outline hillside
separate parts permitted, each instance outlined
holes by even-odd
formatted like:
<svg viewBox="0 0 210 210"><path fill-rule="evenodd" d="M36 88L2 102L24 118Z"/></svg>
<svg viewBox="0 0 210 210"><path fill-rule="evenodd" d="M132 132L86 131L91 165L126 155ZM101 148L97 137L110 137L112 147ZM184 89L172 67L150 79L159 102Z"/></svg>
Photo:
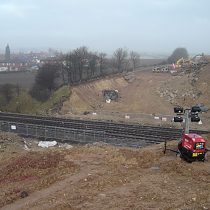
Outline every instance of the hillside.
<svg viewBox="0 0 210 210"><path fill-rule="evenodd" d="M25 139L12 134L0 133L0 209L5 210L36 210L40 209L47 210L54 210L107 209L139 209L148 210L152 209L169 210L192 209L201 210L210 209L210 198L209 194L210 182L210 162L209 158L204 162L194 162L190 164L181 159L172 152L163 153L164 144L155 145L139 149L135 149L123 147L117 147L97 142L92 145L68 145L59 143L56 147L45 149L38 147L38 141L33 139ZM135 73L135 80L129 81L122 76L105 79L84 84L71 88L72 95L64 104L60 112L67 115L82 114L86 111L107 112L132 112L172 114L174 104L182 104L189 106L202 102L209 106L209 100L210 92L208 86L210 81L209 66L207 66L196 75L184 75L174 76L162 73L157 74L147 71ZM101 93L105 89L119 90L120 97L117 102L105 103ZM177 145L177 141L168 142L168 147L175 150ZM50 105L59 103L61 97L56 96ZM204 136L207 141L207 147L210 148L210 136ZM64 92L56 93L60 96L67 92L68 86ZM209 127L209 123L205 124Z"/></svg>
<svg viewBox="0 0 210 210"><path fill-rule="evenodd" d="M69 101L65 102L62 111L63 114L78 113L82 113L85 111L98 111L129 112L154 113L171 113L171 107L170 103L160 98L156 92L157 88L172 76L168 74L154 74L150 72L136 72L134 81L130 83L126 81L123 77L117 77L96 81L82 85L72 88L72 94ZM118 90L120 97L118 102L112 102L109 104L105 103L101 91L105 89L111 89Z"/></svg>
<svg viewBox="0 0 210 210"><path fill-rule="evenodd" d="M208 88L210 84L210 64L205 67L195 74L194 73L188 74L182 74L174 76L168 73L153 73L151 69L147 69L146 71L135 71L135 79L130 81L124 78L126 76L117 76L79 85L72 88L72 95L64 104L61 110L61 115L72 116L80 116L100 119L119 120L125 120L125 116L127 113L131 116L130 121L136 121L144 123L160 124L161 122L153 119L152 115L173 115L173 107L177 105L183 106L187 108L195 105L199 103L203 103L210 108L210 89ZM111 103L106 103L101 92L106 89L118 90L120 98L116 102L111 100ZM203 129L209 129L207 125L209 122L210 113L205 113L201 116L204 121ZM97 115L82 115L85 113L91 113L96 111ZM150 115L143 115L140 113L148 114ZM166 122L170 122L170 118Z"/></svg>
<svg viewBox="0 0 210 210"><path fill-rule="evenodd" d="M210 87L209 89L210 85L210 64L204 68L200 73L198 76L198 80L196 85L197 89L201 92L200 99L203 103L208 104L209 107L210 105Z"/></svg>

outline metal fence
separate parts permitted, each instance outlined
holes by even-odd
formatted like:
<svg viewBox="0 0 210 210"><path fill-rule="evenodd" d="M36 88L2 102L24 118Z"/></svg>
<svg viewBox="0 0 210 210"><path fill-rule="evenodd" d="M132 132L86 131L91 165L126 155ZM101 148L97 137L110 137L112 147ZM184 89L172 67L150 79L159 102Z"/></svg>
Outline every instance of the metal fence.
<svg viewBox="0 0 210 210"><path fill-rule="evenodd" d="M148 144L149 143L142 139L141 140L121 135L119 136L108 133L104 131L99 131L83 129L75 129L58 127L50 126L46 126L31 124L18 123L14 122L0 121L0 131L15 133L19 135L21 135L25 137L31 137L40 139L45 140L56 140L63 143L74 143L85 144L89 143L102 142L118 146L141 147L148 145Z"/></svg>
<svg viewBox="0 0 210 210"><path fill-rule="evenodd" d="M58 140L62 142L68 142L87 143L91 143L101 141L106 142L106 137L105 132L96 131L90 130L83 130L64 128L60 127L44 126L30 124L16 123L10 122L0 121L0 130L5 132L9 132L16 133L20 135L23 135L27 137L31 137L40 138L46 140L51 140L53 139Z"/></svg>

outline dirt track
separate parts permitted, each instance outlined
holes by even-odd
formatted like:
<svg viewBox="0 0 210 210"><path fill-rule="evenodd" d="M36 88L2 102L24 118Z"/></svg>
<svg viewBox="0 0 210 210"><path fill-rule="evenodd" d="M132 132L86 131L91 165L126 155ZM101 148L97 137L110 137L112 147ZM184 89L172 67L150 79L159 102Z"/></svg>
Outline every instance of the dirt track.
<svg viewBox="0 0 210 210"><path fill-rule="evenodd" d="M210 162L195 162L191 164L185 162L178 157L173 153L168 153L165 155L162 153L163 145L158 145L137 150L126 148L119 148L103 145L97 145L77 146L70 149L61 148L47 149L41 149L34 147L29 151L18 149L14 155L14 148L10 151L10 145L6 144L7 152L0 152L0 159L1 165L0 169L1 177L0 187L1 187L0 203L2 210L11 209L17 210L64 209L139 209L147 210L152 209L210 209ZM17 160L25 160L26 156L29 164L26 164L21 167L15 167L14 163L21 164ZM19 194L23 191L28 192L29 196L21 199ZM53 157L55 161L46 161L49 154ZM177 142L171 142L169 147L174 148ZM16 145L20 148L22 144L21 141ZM9 172L5 169L13 165Z"/></svg>

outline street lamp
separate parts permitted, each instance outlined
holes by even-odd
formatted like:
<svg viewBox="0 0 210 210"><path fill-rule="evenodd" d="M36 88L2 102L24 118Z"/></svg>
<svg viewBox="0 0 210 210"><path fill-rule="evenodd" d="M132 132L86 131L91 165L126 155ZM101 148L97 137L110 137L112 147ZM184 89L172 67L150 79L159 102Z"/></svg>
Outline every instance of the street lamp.
<svg viewBox="0 0 210 210"><path fill-rule="evenodd" d="M178 115L174 117L174 122L180 122L180 123L184 122L184 132L185 134L189 134L189 126L190 122L198 122L200 121L200 117L198 115L199 111L200 113L201 111L200 107L196 106L192 106L194 107L184 109L183 107L177 106L179 107L174 107L174 113L175 113Z"/></svg>

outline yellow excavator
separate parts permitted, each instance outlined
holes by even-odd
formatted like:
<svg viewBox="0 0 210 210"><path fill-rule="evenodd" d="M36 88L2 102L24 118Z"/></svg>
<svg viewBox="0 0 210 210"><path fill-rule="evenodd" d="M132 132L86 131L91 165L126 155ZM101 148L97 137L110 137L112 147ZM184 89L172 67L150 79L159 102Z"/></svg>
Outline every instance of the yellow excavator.
<svg viewBox="0 0 210 210"><path fill-rule="evenodd" d="M190 59L184 59L183 57L179 59L178 59L176 63L177 66L180 67L187 67L191 65L192 64L192 60Z"/></svg>
<svg viewBox="0 0 210 210"><path fill-rule="evenodd" d="M202 65L205 65L209 63L207 58L203 55L205 54L199 54L191 58L185 59L183 57L177 60L176 65L179 68L198 68Z"/></svg>

